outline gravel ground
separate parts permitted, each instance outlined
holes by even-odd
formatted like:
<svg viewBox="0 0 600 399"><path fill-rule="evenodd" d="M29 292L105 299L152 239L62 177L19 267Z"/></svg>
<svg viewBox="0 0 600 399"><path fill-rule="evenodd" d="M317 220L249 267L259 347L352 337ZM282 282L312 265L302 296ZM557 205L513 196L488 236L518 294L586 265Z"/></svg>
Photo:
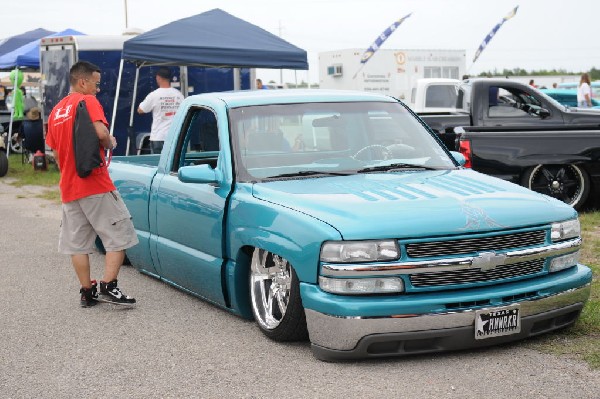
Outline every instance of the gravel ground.
<svg viewBox="0 0 600 399"><path fill-rule="evenodd" d="M34 187L15 188L6 184L5 178L0 181L0 238L2 275L0 282L0 398L78 398L92 395L125 398L429 398L600 398L600 373L589 369L586 364L564 357L557 357L512 345L481 350L386 360L342 363L324 363L313 358L308 343L278 344L264 338L253 323L239 318L125 266L121 271L120 284L125 292L138 298L138 306L131 310L107 304L85 309L79 307L77 280L67 257L56 253L60 218L60 205L32 197L41 189ZM100 278L102 271L103 257L95 254L92 258L93 277Z"/></svg>

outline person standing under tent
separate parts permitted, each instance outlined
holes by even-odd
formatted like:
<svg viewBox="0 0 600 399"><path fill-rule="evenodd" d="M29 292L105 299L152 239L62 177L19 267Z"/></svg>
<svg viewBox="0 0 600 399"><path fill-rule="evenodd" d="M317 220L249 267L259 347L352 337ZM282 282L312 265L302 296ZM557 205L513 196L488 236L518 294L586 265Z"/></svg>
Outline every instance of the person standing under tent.
<svg viewBox="0 0 600 399"><path fill-rule="evenodd" d="M157 154L161 153L167 135L176 112L184 98L180 91L171 87L171 71L165 67L161 67L156 74L157 89L147 95L147 96L140 104L138 108L138 113L141 114L152 112L153 119L151 128L150 139L152 153Z"/></svg>

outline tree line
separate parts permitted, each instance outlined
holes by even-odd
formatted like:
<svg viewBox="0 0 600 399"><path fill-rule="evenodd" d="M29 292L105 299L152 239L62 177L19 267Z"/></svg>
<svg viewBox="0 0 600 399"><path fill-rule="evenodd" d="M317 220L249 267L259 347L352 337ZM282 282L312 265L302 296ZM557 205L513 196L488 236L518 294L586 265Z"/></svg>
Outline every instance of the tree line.
<svg viewBox="0 0 600 399"><path fill-rule="evenodd" d="M495 69L492 71L482 72L477 76L481 77L502 76L545 76L568 75L574 75L578 76L587 71L580 72L576 72L568 71L564 69L554 69L548 70L544 69L540 70L532 70L528 71L524 69L520 68L516 68L512 69L504 69L501 71ZM600 69L592 68L588 72L591 80L600 80Z"/></svg>

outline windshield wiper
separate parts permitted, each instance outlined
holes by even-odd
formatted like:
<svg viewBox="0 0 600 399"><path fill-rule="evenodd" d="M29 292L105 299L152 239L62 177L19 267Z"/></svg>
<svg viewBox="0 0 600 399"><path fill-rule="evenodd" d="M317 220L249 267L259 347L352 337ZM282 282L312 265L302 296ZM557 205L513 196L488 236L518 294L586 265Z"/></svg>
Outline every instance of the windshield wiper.
<svg viewBox="0 0 600 399"><path fill-rule="evenodd" d="M404 163L394 163L387 165L382 165L370 167L358 170L357 173L365 173L377 171L388 171L402 169L414 169L435 170L439 169L427 166L410 164Z"/></svg>
<svg viewBox="0 0 600 399"><path fill-rule="evenodd" d="M319 171L309 170L301 171L270 176L267 178L275 178L296 177L313 176L317 175L332 176L346 176L350 174L346 172L337 172Z"/></svg>

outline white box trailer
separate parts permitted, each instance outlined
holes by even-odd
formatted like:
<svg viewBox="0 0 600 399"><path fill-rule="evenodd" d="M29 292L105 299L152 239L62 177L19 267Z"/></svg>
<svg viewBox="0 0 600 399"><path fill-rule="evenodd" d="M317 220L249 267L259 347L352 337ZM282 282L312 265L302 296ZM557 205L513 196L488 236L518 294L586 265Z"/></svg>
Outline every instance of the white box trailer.
<svg viewBox="0 0 600 399"><path fill-rule="evenodd" d="M69 78L69 70L74 63L80 61L90 61L101 68L101 90L96 96L103 107L107 118L110 122L119 143L125 143L130 140L130 146L120 145L115 151L115 155L124 155L128 152L134 153L149 152L149 135L152 119L151 115L138 115L133 112L146 95L157 87L155 76L158 66L142 67L136 76L136 65L129 62L124 63L122 83L118 85L119 70L124 42L134 36L130 35L84 35L42 38L40 44L40 61L42 88L42 101L45 117L62 98L67 95L70 87ZM180 89L184 96L209 92L229 91L235 88L234 68L191 67L170 67L173 74L172 86ZM255 71L248 68L243 68L240 73L240 89L249 89L253 86ZM116 116L113 118L115 96L118 87L119 93ZM137 88L135 84L137 78Z"/></svg>
<svg viewBox="0 0 600 399"><path fill-rule="evenodd" d="M360 62L365 49L345 49L319 53L319 70L320 88L330 89L356 90L377 92L393 96L408 103L412 88L418 79L425 78L440 78L461 79L466 73L466 50L393 50L379 49L364 66Z"/></svg>

